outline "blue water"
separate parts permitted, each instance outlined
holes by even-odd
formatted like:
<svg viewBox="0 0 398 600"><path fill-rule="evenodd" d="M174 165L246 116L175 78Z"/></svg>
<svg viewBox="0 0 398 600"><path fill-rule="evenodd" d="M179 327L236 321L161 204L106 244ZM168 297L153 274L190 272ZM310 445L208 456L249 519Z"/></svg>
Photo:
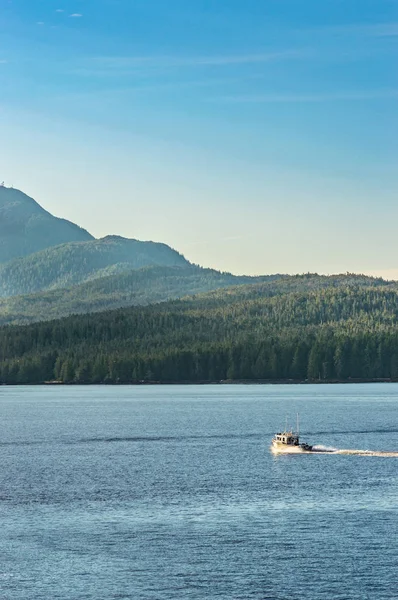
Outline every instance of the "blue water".
<svg viewBox="0 0 398 600"><path fill-rule="evenodd" d="M398 598L398 458L363 455L324 454L272 456L268 448L273 433L285 424L285 415L300 413L303 441L335 448L398 451L398 384L373 384L365 385L274 386L0 387L0 600L154 599L379 600Z"/></svg>

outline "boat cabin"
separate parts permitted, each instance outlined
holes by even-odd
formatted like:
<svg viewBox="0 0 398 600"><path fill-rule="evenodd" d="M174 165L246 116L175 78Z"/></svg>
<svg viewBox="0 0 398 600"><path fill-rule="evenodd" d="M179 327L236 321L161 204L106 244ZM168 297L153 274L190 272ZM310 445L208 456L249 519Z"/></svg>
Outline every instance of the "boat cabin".
<svg viewBox="0 0 398 600"><path fill-rule="evenodd" d="M284 431L286 432L281 432L276 434L274 438L274 442L278 444L282 444L286 445L297 446L299 445L299 437L298 435L293 433L294 432L288 432Z"/></svg>

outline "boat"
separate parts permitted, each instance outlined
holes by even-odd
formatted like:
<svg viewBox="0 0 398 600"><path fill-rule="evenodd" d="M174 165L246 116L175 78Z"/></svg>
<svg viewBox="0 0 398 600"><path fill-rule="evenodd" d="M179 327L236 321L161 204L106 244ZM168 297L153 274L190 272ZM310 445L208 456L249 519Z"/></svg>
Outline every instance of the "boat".
<svg viewBox="0 0 398 600"><path fill-rule="evenodd" d="M311 452L314 447L306 443L300 443L299 432L299 421L297 415L297 430L295 433L291 428L289 431L286 424L285 430L280 432L276 433L272 440L271 447L271 451L275 453L294 453Z"/></svg>

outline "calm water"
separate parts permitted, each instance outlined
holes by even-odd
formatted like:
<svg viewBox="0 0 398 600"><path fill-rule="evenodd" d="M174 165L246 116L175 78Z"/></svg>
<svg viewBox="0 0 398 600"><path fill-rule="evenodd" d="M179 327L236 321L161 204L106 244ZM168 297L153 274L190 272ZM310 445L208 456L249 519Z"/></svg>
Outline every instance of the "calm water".
<svg viewBox="0 0 398 600"><path fill-rule="evenodd" d="M1 600L154 599L377 600L398 598L398 458L387 457L323 454L272 457L267 447L274 432L284 425L285 415L300 412L303 440L333 448L398 451L398 384L373 384L339 386L53 387L0 388L0 596Z"/></svg>

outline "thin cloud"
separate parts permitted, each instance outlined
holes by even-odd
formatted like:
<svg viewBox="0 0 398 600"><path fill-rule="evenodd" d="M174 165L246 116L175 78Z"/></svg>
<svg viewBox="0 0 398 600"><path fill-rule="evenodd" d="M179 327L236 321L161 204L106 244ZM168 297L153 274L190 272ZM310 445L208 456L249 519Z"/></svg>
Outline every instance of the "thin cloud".
<svg viewBox="0 0 398 600"><path fill-rule="evenodd" d="M0 59L0 64L7 64L8 62L8 61L4 59Z"/></svg>
<svg viewBox="0 0 398 600"><path fill-rule="evenodd" d="M293 50L279 52L252 54L226 55L186 57L170 56L114 57L97 57L90 60L91 66L97 66L103 69L118 69L122 70L146 67L155 68L218 66L257 64L283 60L298 59L307 56L308 52Z"/></svg>
<svg viewBox="0 0 398 600"><path fill-rule="evenodd" d="M36 23L38 24L36 25L43 26L44 24L44 22L40 21Z"/></svg>
<svg viewBox="0 0 398 600"><path fill-rule="evenodd" d="M64 9L56 9L56 11L54 12L59 13L64 13L65 12Z"/></svg>
<svg viewBox="0 0 398 600"><path fill-rule="evenodd" d="M209 244L216 242L214 241L223 242L229 242L247 239L247 236L242 235L238 235L236 236L231 236L218 238L217 240L211 239L213 240L200 240L191 242L185 245L187 247L205 246Z"/></svg>
<svg viewBox="0 0 398 600"><path fill-rule="evenodd" d="M398 22L391 22L389 23L361 24L359 23L350 25L334 26L317 29L317 31L339 34L348 34L346 35L358 34L373 37L393 37L398 36Z"/></svg>
<svg viewBox="0 0 398 600"><path fill-rule="evenodd" d="M318 103L338 101L356 101L367 100L390 99L398 99L398 89L396 90L353 91L346 91L333 93L319 94L269 94L233 96L227 96L211 100L216 102L258 104L267 103Z"/></svg>
<svg viewBox="0 0 398 600"><path fill-rule="evenodd" d="M372 27L368 27L368 33L377 37L389 37L398 36L398 23L388 23L386 24L379 24Z"/></svg>
<svg viewBox="0 0 398 600"><path fill-rule="evenodd" d="M70 15L70 18L79 18L83 17L83 15L79 13L74 13Z"/></svg>

